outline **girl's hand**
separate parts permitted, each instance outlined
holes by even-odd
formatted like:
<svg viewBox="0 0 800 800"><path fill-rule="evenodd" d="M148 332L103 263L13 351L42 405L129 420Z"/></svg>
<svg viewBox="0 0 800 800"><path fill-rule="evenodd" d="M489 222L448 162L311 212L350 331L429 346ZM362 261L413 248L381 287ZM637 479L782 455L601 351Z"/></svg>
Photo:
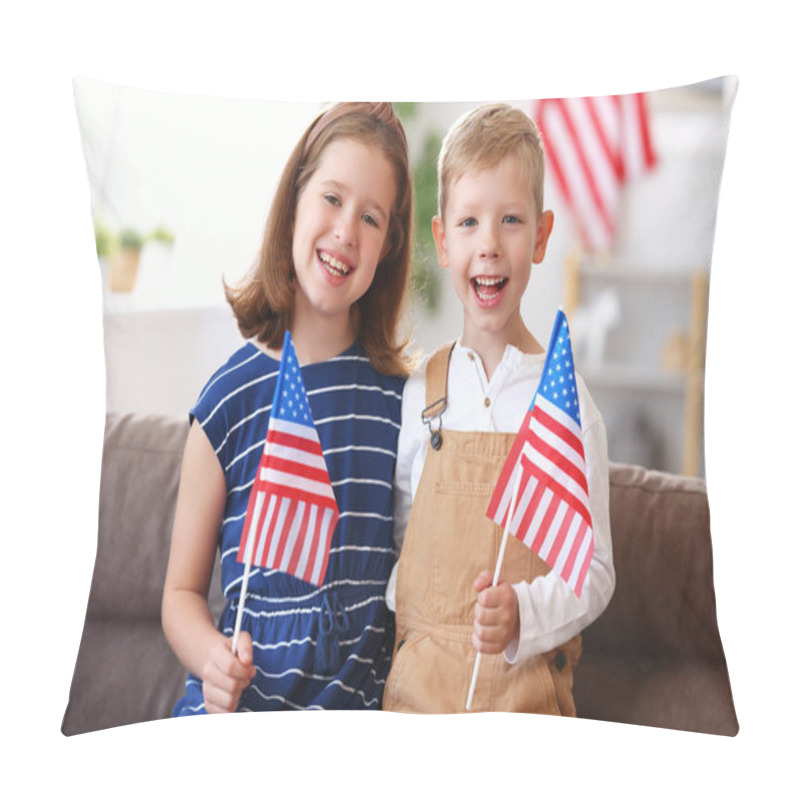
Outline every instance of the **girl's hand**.
<svg viewBox="0 0 800 800"><path fill-rule="evenodd" d="M212 648L202 672L203 693L207 713L235 712L237 708L241 694L255 676L255 668L253 664L253 653L251 636L247 631L241 631L237 643L237 653L235 657L231 650L231 638L220 637Z"/></svg>
<svg viewBox="0 0 800 800"><path fill-rule="evenodd" d="M503 652L511 641L519 637L520 622L517 596L509 582L503 582L496 586L492 586L493 572L484 569L478 576L473 585L478 594L475 610L475 618L472 639L473 645L480 653L495 654Z"/></svg>

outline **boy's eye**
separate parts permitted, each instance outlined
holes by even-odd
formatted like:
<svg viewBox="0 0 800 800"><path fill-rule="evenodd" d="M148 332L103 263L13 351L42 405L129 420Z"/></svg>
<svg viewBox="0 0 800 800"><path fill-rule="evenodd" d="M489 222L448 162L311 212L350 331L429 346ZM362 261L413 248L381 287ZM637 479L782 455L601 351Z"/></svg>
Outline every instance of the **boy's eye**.
<svg viewBox="0 0 800 800"><path fill-rule="evenodd" d="M503 223L510 223L512 224L520 222L520 218L513 214L508 214L503 217Z"/></svg>
<svg viewBox="0 0 800 800"><path fill-rule="evenodd" d="M472 227L477 225L477 221L474 217L469 217L462 220L459 224L460 227Z"/></svg>

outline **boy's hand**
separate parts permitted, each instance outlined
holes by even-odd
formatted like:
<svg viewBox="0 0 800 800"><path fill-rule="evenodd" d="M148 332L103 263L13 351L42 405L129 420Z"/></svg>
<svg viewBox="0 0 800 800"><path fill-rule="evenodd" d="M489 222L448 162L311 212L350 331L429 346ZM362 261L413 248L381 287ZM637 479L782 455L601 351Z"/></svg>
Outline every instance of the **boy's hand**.
<svg viewBox="0 0 800 800"><path fill-rule="evenodd" d="M518 602L515 591L507 581L492 587L493 572L484 569L478 576L473 585L478 594L475 610L475 617L472 641L475 648L481 653L494 654L503 652L511 641L518 638L520 628Z"/></svg>
<svg viewBox="0 0 800 800"><path fill-rule="evenodd" d="M221 637L211 650L202 675L205 706L208 713L232 712L236 710L242 692L255 676L255 668L253 664L253 653L251 635L246 631L241 631L237 643L237 656L232 655L230 638Z"/></svg>

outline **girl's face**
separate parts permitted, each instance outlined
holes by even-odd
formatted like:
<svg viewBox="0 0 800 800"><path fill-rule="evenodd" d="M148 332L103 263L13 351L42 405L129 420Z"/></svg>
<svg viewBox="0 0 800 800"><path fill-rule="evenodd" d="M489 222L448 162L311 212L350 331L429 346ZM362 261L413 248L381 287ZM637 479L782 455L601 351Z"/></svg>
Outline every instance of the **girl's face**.
<svg viewBox="0 0 800 800"><path fill-rule="evenodd" d="M297 283L294 311L322 323L349 322L350 307L369 289L379 262L388 250L390 221L396 197L395 172L390 162L376 146L364 144L353 139L338 139L327 145L317 168L298 197L292 244L292 254Z"/></svg>

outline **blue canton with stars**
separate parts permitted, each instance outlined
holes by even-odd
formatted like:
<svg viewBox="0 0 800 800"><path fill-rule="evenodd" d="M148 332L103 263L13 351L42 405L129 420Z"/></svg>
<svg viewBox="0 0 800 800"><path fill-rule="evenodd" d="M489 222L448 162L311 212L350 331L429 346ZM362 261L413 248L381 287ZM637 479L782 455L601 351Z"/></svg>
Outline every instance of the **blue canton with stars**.
<svg viewBox="0 0 800 800"><path fill-rule="evenodd" d="M555 405L572 418L579 427L581 426L578 397L569 329L566 316L561 308L557 313L541 379L537 392ZM531 411L536 398L535 394Z"/></svg>
<svg viewBox="0 0 800 800"><path fill-rule="evenodd" d="M272 415L279 419L312 427L314 424L297 358L289 331L287 329L284 339L281 363L273 400Z"/></svg>

